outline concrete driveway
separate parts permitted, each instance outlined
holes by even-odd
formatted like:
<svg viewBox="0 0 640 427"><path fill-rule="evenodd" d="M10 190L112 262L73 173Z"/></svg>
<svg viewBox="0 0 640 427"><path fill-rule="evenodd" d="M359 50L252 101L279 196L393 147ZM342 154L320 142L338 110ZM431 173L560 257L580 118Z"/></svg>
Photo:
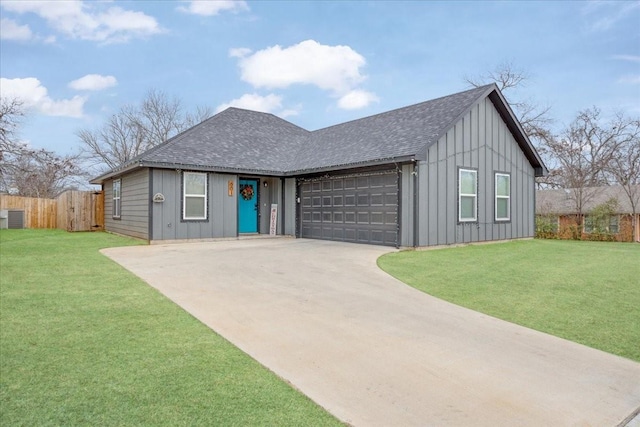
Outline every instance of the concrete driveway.
<svg viewBox="0 0 640 427"><path fill-rule="evenodd" d="M640 364L509 323L441 301L402 284L377 268L375 260L389 248L299 239L280 238L105 249L105 254L138 276L346 423L364 426L616 426L640 408Z"/></svg>

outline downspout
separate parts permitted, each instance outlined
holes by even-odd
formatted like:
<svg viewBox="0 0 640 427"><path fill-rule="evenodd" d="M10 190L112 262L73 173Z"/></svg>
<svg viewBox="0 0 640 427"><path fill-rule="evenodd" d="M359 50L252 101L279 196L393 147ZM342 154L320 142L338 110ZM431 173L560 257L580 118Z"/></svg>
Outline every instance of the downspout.
<svg viewBox="0 0 640 427"><path fill-rule="evenodd" d="M418 203L419 199L418 194L418 162L414 160L414 169L412 173L413 177L413 226L413 247L418 247L419 229L419 214Z"/></svg>
<svg viewBox="0 0 640 427"><path fill-rule="evenodd" d="M148 238L147 240L149 244L153 239L153 211L154 207L153 196L154 192L153 183L153 169L149 167L149 183L148 188L149 192L148 197Z"/></svg>
<svg viewBox="0 0 640 427"><path fill-rule="evenodd" d="M402 221L402 191L403 193L402 184L402 170L401 166L399 167L397 163L395 163L396 169L397 203L396 210L397 210L396 229L396 249L399 249L401 245L402 235L401 225Z"/></svg>
<svg viewBox="0 0 640 427"><path fill-rule="evenodd" d="M285 204L286 200L285 187L285 178L278 178L280 181L281 192L280 203L281 206L279 210L280 210L280 219L281 235L285 235Z"/></svg>

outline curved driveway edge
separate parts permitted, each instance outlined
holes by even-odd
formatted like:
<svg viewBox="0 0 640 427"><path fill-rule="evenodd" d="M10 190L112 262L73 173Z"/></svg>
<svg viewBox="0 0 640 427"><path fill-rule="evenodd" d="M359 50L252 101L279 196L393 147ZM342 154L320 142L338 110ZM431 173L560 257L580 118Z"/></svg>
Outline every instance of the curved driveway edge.
<svg viewBox="0 0 640 427"><path fill-rule="evenodd" d="M487 316L443 301L409 287L376 268L376 259L390 248L312 240L285 238L110 248L102 252L150 284L208 326L287 381L344 422L358 426L615 426L640 407L640 364L619 357Z"/></svg>

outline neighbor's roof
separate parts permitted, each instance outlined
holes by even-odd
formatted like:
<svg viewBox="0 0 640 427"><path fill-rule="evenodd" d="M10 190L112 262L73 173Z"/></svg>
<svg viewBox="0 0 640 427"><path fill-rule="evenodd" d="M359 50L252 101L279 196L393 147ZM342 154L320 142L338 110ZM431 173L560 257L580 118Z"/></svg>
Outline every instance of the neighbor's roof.
<svg viewBox="0 0 640 427"><path fill-rule="evenodd" d="M552 190L536 190L536 214L549 214L568 215L576 213L574 189L556 189ZM614 185L616 186L588 187L583 190L583 213L587 213L595 207L604 203L613 198L618 199L618 206L617 213L621 214L626 213L631 213L632 209L629 197L622 186ZM640 203L640 185L632 186L632 194L636 195ZM640 208L638 205L636 209Z"/></svg>
<svg viewBox="0 0 640 427"><path fill-rule="evenodd" d="M427 147L434 143L480 100L488 96L502 116L539 176L547 170L515 118L511 110L495 85L491 84L440 98L310 132L271 114L231 107L138 156L122 166L94 179L93 184L138 167L174 168L276 175L281 176L320 171L403 161L423 157Z"/></svg>

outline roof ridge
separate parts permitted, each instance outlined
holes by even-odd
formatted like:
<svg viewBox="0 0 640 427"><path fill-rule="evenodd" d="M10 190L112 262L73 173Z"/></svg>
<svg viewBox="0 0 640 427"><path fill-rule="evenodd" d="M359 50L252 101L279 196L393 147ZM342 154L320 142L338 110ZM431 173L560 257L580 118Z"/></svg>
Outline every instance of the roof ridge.
<svg viewBox="0 0 640 427"><path fill-rule="evenodd" d="M438 101L462 95L470 92L477 91L480 93L492 86L496 86L494 82L486 85L480 86L451 94L419 102L405 106L392 109L366 116L317 129L310 132L317 132L339 126L363 120L365 120L380 116L398 112L398 111L411 109L416 107L421 106Z"/></svg>

